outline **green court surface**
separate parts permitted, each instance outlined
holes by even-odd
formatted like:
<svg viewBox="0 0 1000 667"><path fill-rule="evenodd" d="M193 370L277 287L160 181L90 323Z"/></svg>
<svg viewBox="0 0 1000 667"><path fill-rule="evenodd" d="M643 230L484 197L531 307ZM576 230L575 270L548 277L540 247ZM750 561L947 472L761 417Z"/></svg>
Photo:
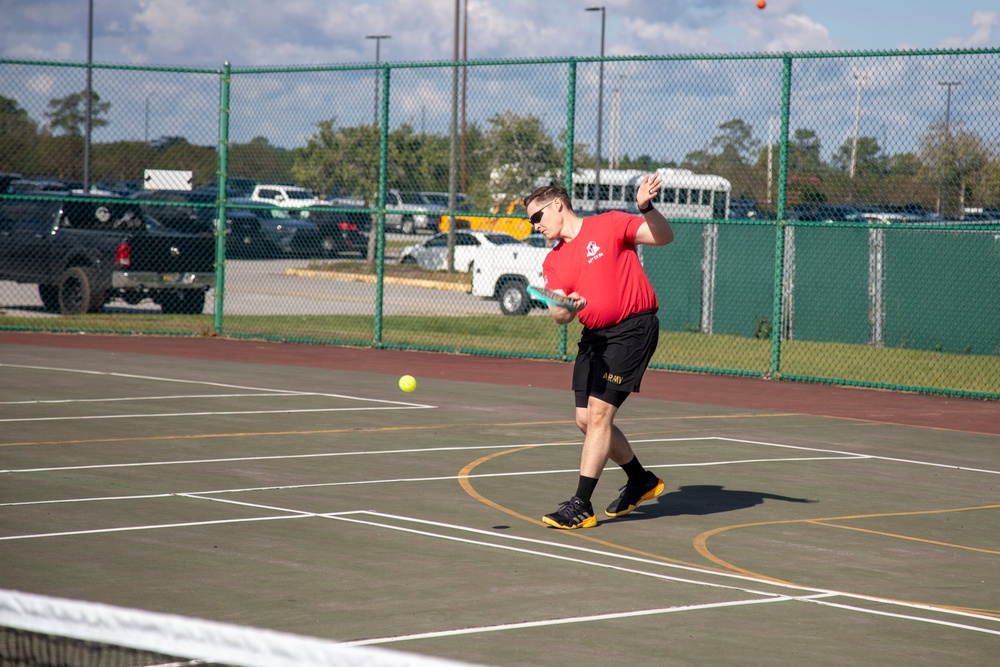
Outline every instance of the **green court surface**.
<svg viewBox="0 0 1000 667"><path fill-rule="evenodd" d="M47 346L0 344L0 588L198 617L488 665L993 665L1000 649L1000 436L991 433L808 414L786 407L750 408L632 396L617 418L642 462L664 479L667 491L626 517L609 520L602 511L626 478L613 464L606 470L594 498L600 525L588 530L560 531L543 527L538 519L573 494L582 436L573 424L571 392L528 382L507 384L419 375L415 393L400 392L395 373Z"/></svg>

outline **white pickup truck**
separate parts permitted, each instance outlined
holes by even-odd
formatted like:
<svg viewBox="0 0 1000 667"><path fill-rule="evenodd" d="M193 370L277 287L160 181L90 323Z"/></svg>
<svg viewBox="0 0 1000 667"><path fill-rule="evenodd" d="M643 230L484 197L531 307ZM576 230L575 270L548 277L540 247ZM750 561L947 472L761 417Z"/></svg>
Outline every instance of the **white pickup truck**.
<svg viewBox="0 0 1000 667"><path fill-rule="evenodd" d="M326 204L310 190L300 187L281 184L257 184L251 194L250 200L279 206L286 208L303 208Z"/></svg>
<svg viewBox="0 0 1000 667"><path fill-rule="evenodd" d="M526 315L533 306L539 305L527 295L526 286L543 287L542 263L550 248L531 246L527 244L507 244L491 247L484 246L480 249L473 266L472 295L498 300L503 315Z"/></svg>

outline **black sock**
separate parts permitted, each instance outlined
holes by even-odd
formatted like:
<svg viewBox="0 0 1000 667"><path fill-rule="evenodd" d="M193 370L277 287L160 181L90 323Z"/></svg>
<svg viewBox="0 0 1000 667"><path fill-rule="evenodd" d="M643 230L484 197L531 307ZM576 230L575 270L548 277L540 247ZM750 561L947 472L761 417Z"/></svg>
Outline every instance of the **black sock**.
<svg viewBox="0 0 1000 667"><path fill-rule="evenodd" d="M577 491L575 495L585 502L590 502L593 493L599 480L596 478L592 478L581 475L579 479Z"/></svg>
<svg viewBox="0 0 1000 667"><path fill-rule="evenodd" d="M646 481L649 474L639 461L635 455L629 462L621 465L621 467L627 475L629 480L637 483Z"/></svg>

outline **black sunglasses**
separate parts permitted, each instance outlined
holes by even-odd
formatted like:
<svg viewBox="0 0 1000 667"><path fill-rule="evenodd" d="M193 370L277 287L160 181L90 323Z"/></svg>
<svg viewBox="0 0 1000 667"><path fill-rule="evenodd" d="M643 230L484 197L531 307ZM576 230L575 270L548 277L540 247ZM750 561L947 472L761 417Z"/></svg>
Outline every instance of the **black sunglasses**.
<svg viewBox="0 0 1000 667"><path fill-rule="evenodd" d="M557 200L553 199L548 203L543 206L530 216L529 220L532 225L533 226L538 224L542 218L544 209L549 206Z"/></svg>

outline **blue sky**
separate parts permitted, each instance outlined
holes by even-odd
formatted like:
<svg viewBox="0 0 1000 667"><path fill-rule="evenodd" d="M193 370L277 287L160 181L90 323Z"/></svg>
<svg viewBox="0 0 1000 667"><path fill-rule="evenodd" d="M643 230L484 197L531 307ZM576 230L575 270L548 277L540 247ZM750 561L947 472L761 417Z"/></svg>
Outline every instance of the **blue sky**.
<svg viewBox="0 0 1000 667"><path fill-rule="evenodd" d="M110 64L219 68L227 59L235 67L371 63L376 45L364 35L390 34L381 44L382 61L400 63L451 60L455 0L145 0L94 0L94 62ZM1000 48L1000 3L996 0L771 0L762 12L752 0L602 0L606 10L605 52L607 56L960 48ZM997 55L986 58L830 59L824 69L807 63L795 72L796 98L792 126L816 129L827 157L853 133L856 75L865 76L860 132L875 137L890 153L916 150L929 125L943 118L944 92L937 82L958 77L966 83L954 90L953 117L992 143L1000 145L1000 75ZM679 161L690 150L706 148L720 123L739 116L753 125L756 140L764 140L780 94L780 62L743 65L733 61L680 66L608 64L605 82L605 149L610 140L615 81L624 80L629 93L621 98L621 148L625 153ZM317 121L336 117L341 124L371 123L373 108L372 72L357 72L353 77L261 76L234 90L231 141L244 142L259 135L284 148L300 145L315 132ZM469 59L596 57L600 49L600 13L584 11L597 0L468 0ZM136 72L102 76L97 70L94 89L113 103L109 126L95 135L98 141L181 135L198 144L213 145L217 130L218 82L210 77L197 80ZM0 0L0 58L39 61L82 62L86 59L87 0ZM565 120L565 68L551 81L552 70L470 68L470 114L479 122L504 109L540 117L553 136L559 135ZM393 79L392 127L407 121L420 130L447 134L450 114L450 68L401 70ZM12 97L41 121L48 101L82 89L80 68L0 66L0 95ZM596 130L596 65L579 66L575 140L594 146Z"/></svg>
<svg viewBox="0 0 1000 667"><path fill-rule="evenodd" d="M229 59L235 66L361 62L374 58L374 41L363 39L366 34L392 34L381 46L382 59L395 62L451 59L455 0L299 0L276 3L266 0L94 0L94 61L103 63L200 66L214 67ZM833 50L1000 47L1000 4L994 0L771 0L764 11L756 10L755 0L604 0L607 19L605 45L607 55ZM600 38L600 13L583 11L597 0L469 0L469 58L557 57L598 55ZM0 0L0 58L85 61L87 0Z"/></svg>

